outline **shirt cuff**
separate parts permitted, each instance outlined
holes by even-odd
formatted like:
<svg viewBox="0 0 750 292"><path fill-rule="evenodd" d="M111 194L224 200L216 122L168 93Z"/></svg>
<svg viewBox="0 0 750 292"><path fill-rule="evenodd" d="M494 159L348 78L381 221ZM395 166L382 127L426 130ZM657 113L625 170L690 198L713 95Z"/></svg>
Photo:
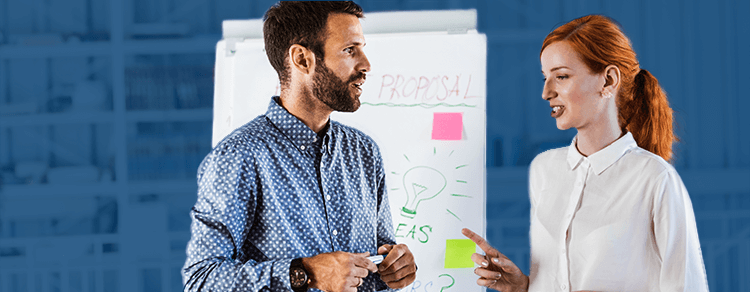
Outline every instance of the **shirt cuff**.
<svg viewBox="0 0 750 292"><path fill-rule="evenodd" d="M291 286L289 273L292 259L285 259L281 260L275 261L273 263L272 273L271 290L276 291L291 291Z"/></svg>

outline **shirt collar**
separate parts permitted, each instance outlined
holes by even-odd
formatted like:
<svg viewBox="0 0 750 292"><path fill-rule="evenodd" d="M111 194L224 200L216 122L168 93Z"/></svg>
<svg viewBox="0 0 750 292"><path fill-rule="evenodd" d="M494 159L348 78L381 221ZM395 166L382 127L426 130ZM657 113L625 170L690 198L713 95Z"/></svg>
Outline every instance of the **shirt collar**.
<svg viewBox="0 0 750 292"><path fill-rule="evenodd" d="M313 146L318 139L318 135L310 128L280 105L279 96L274 96L270 102L266 115L267 119L297 147L303 146L308 147ZM330 154L330 143L331 128L334 124L329 121L329 126L326 127L326 132L323 142Z"/></svg>
<svg viewBox="0 0 750 292"><path fill-rule="evenodd" d="M336 122L332 121L329 118L329 122L328 125L324 128L325 134L318 137L321 138L322 136L322 144L323 150L327 152L330 155L332 152L332 147L333 145L331 137L333 137L333 133L332 129L334 126L338 126Z"/></svg>
<svg viewBox="0 0 750 292"><path fill-rule="evenodd" d="M631 133L629 132L622 137L621 137L603 149L587 157L583 156L577 149L576 144L577 140L577 136L573 138L570 147L568 148L567 161L571 169L573 170L581 164L584 160L588 160L596 174L599 175L612 165L630 150L633 148L638 147Z"/></svg>

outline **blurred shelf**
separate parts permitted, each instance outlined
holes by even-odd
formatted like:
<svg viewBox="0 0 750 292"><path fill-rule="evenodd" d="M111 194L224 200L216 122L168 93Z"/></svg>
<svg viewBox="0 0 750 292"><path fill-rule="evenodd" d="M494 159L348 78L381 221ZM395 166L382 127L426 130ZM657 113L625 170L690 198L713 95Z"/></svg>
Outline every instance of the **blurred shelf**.
<svg viewBox="0 0 750 292"><path fill-rule="evenodd" d="M58 198L63 197L67 198L93 196L114 196L121 191L120 186L114 182L108 182L106 183L66 184L60 184L12 185L8 184L4 185L0 189L0 199L35 199ZM194 195L197 191L197 179L178 179L176 180L132 181L128 183L128 193L133 195L152 194L166 194L185 193Z"/></svg>
<svg viewBox="0 0 750 292"><path fill-rule="evenodd" d="M113 112L67 112L65 113L57 113L18 115L0 116L0 128L4 128L24 126L54 125L69 124L92 123L113 123L115 119ZM200 109L183 109L161 110L142 110L128 111L126 115L128 122L159 122L182 121L211 121L213 117L213 112L211 108L202 108Z"/></svg>
<svg viewBox="0 0 750 292"><path fill-rule="evenodd" d="M196 195L197 189L197 179L179 179L177 180L166 180L144 181L132 181L128 183L129 187L129 193L133 195L154 194L167 194L184 193L190 195Z"/></svg>
<svg viewBox="0 0 750 292"><path fill-rule="evenodd" d="M116 233L111 233L109 234L95 234L73 235L46 236L28 237L3 237L0 242L2 247L15 245L32 246L52 242L64 240L64 241L83 242L87 243L92 242L96 243L97 242L107 243L112 242L118 242L120 236Z"/></svg>
<svg viewBox="0 0 750 292"><path fill-rule="evenodd" d="M120 265L121 249L119 245L121 235L114 233L102 234L60 235L31 236L27 237L6 237L0 238L0 248L16 251L15 255L0 257L0 260L9 264L0 266L0 271L7 272L28 272L37 271L41 268L55 268L64 267L71 270L78 270L85 269L98 270L116 268ZM62 253L55 250L58 246L66 249Z"/></svg>
<svg viewBox="0 0 750 292"><path fill-rule="evenodd" d="M156 145L157 151L173 146L178 153L166 158L174 160L174 156L185 155L176 169L154 169L158 172L178 172L175 180L133 180L139 169L129 167L131 140L127 123L148 122L156 123L195 122L210 124L214 115L208 102L194 105L209 107L196 109L171 109L179 105L161 107L153 106L138 107L146 110L130 110L128 90L131 83L127 74L132 58L140 66L140 55L156 55L155 61L144 57L144 64L159 68L171 64L166 70L164 84L156 84L178 92L180 84L196 85L195 96L207 99L212 98L212 65L205 69L198 65L187 66L183 60L194 60L197 54L200 65L214 59L216 44L221 38L221 34L197 35L182 38L129 39L126 27L135 20L120 12L132 2L115 0L107 5L98 5L86 14L96 13L109 24L109 41L70 43L31 46L15 45L0 45L0 68L6 60L96 57L90 66L107 82L111 92L112 111L106 112L77 112L0 115L0 135L7 135L5 129L28 126L46 127L64 124L111 124L111 147L102 151L113 151L115 181L105 182L58 184L0 184L0 226L0 230L10 224L1 219L13 215L7 210L13 206L24 206L47 200L50 209L76 214L77 201L89 202L98 197L117 202L117 234L90 234L75 236L58 236L42 235L18 238L0 238L0 248L20 248L22 255L0 258L0 291L5 291L16 272L31 274L40 271L63 271L58 279L64 292L72 280L67 270L96 271L96 282L84 282L83 290L106 290L109 285L123 291L138 291L141 274L129 272L135 267L151 266L162 269L162 290L170 290L168 267L178 270L184 262L184 244L190 237L189 231L169 231L165 237L149 238L149 244L141 244L139 231L126 226L141 214L134 213L141 198L145 205L152 204L150 197L159 198L158 204L166 205L175 200L191 205L195 202L197 187L195 172L196 151L205 151L192 140L203 139L191 131L187 134L181 132L174 138L161 132L154 133L142 141L137 138L134 145L169 142L171 138L178 141L168 145ZM143 250L145 246L165 247L163 255L152 259L130 256ZM59 74L53 64L38 78L52 82L43 86L51 87ZM8 68L3 68L6 74L1 74L0 86L6 95L12 93ZM20 287L32 287L36 278L23 276ZM33 109L46 109L41 98L34 103ZM32 216L27 208L18 207L14 212ZM106 252L104 246L113 243L115 249ZM0 145L0 154L9 149L6 145ZM185 147L177 147L173 145L185 140ZM152 87L155 78L147 79L147 85ZM77 253L73 253L68 247L77 247ZM185 207L184 216L188 216L189 207ZM94 253L88 252L88 247L93 245ZM163 155L159 154L153 159L158 161ZM168 98L157 94L152 98ZM208 134L205 145L209 145L210 139ZM87 7L98 1L88 1ZM177 97L186 97L181 93L176 93ZM184 139L178 135L191 136Z"/></svg>
<svg viewBox="0 0 750 292"><path fill-rule="evenodd" d="M221 39L220 35L201 35L190 38L170 39L136 40L125 40L123 43L123 52L127 54L143 54L147 55L160 54L188 54L195 53L214 54L217 42Z"/></svg>
<svg viewBox="0 0 750 292"><path fill-rule="evenodd" d="M65 184L42 184L22 185L4 184L0 190L0 199L12 199L16 200L21 199L58 199L62 197L67 198L93 196L115 196L119 190L117 184L113 182L109 182L103 183L99 183Z"/></svg>
<svg viewBox="0 0 750 292"><path fill-rule="evenodd" d="M98 42L65 43L49 45L4 45L0 46L0 60L9 59L32 58L80 57L95 56L110 56L114 50L118 50L108 41ZM200 35L195 37L174 39L132 40L126 40L122 42L122 51L127 54L179 54L202 53L214 54L216 43L221 39L221 35Z"/></svg>
<svg viewBox="0 0 750 292"><path fill-rule="evenodd" d="M6 45L0 46L0 60L5 59L34 58L72 57L101 56L109 56L111 52L111 42L92 42L90 43L77 43L69 44L67 43L51 45L28 46L16 45Z"/></svg>
<svg viewBox="0 0 750 292"><path fill-rule="evenodd" d="M52 113L48 113L21 115L16 115L0 116L0 128L4 128L26 126L53 125L91 123L112 123L115 121L113 113L105 111L93 112L85 111L87 112L74 112Z"/></svg>
<svg viewBox="0 0 750 292"><path fill-rule="evenodd" d="M128 111L126 115L127 122L164 122L187 121L212 121L213 115L213 109L209 108L202 108L200 109L183 109L161 110L142 110Z"/></svg>

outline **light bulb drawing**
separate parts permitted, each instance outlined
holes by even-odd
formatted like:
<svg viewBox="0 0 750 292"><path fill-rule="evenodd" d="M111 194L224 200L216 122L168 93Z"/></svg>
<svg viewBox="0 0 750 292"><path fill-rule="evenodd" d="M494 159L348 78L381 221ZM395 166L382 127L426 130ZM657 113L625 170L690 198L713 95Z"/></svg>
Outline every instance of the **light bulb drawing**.
<svg viewBox="0 0 750 292"><path fill-rule="evenodd" d="M401 216L408 218L412 218L416 217L418 205L423 201L431 199L435 197L443 191L446 187L447 181L444 175L436 169L425 166L417 166L408 170L403 176L403 182L404 190L407 195L407 200L401 211Z"/></svg>

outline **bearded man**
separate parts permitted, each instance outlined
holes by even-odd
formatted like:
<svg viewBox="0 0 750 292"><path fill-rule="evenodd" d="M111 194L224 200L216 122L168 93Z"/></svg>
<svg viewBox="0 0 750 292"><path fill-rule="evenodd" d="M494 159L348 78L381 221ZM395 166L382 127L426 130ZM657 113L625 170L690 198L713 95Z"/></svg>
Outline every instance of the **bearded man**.
<svg viewBox="0 0 750 292"><path fill-rule="evenodd" d="M281 85L280 96L272 97L267 112L234 131L220 142L203 161L198 170L198 200L191 212L192 222L183 277L185 291L376 291L402 288L413 282L417 275L413 256L406 245L396 244L387 194L382 159L376 143L362 132L328 119L332 111L355 112L360 106L359 98L370 64L363 50L365 42L359 20L363 15L361 7L351 1L309 2L282 2L271 7L264 16L264 42L269 61L278 73ZM376 254L388 254L377 266L367 257Z"/></svg>

